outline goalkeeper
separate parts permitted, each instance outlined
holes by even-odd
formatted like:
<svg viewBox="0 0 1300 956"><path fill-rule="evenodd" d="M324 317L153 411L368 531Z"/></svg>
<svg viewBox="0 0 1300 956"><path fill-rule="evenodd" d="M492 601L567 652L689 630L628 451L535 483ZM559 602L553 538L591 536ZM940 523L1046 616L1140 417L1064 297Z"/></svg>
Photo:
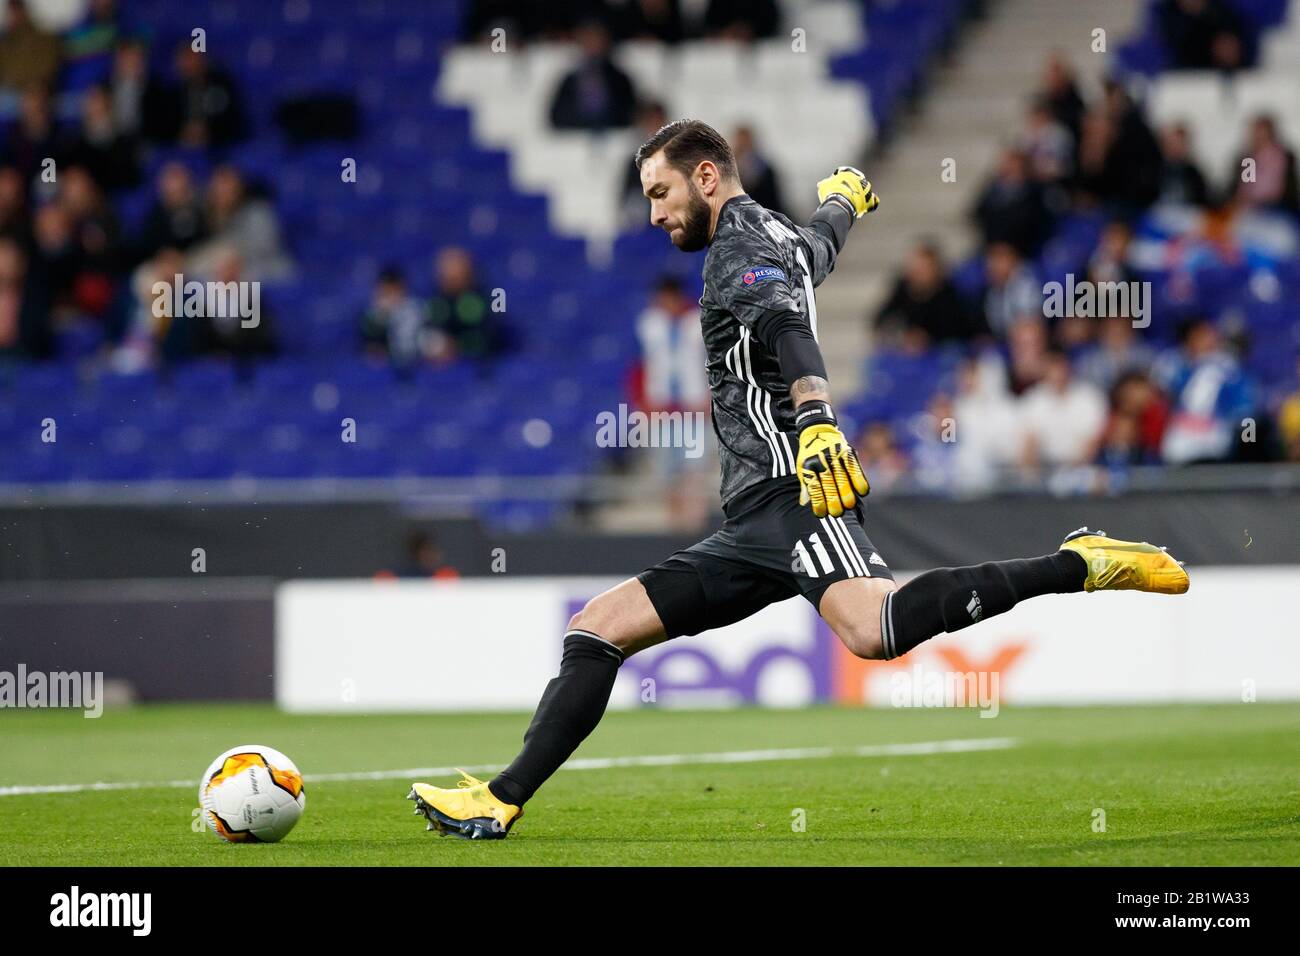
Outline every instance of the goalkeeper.
<svg viewBox="0 0 1300 956"><path fill-rule="evenodd" d="M898 589L886 562L866 534L862 501L869 483L836 420L817 334L816 287L828 276L855 220L877 209L879 200L861 172L842 166L818 184L819 206L805 227L762 207L744 193L730 146L714 129L698 121L682 120L663 127L640 148L635 159L652 219L681 251L707 250L700 306L715 431L719 448L724 524L715 534L594 598L568 623L559 673L547 686L515 760L488 783L468 777L455 789L416 783L410 795L433 829L468 838L502 838L520 816L524 804L600 722L621 663L630 655L664 641L734 623L775 602L799 595L810 601L851 653L866 659L894 659L936 635L965 628L1039 594L1132 589L1172 594L1187 591L1188 579L1180 564L1152 544L1117 541L1081 528L1045 556L928 571Z"/></svg>

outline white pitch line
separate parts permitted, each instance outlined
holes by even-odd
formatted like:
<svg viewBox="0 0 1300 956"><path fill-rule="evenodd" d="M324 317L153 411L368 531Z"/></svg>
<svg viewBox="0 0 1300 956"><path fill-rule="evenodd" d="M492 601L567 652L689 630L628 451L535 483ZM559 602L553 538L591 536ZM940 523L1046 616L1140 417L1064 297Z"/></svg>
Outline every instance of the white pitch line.
<svg viewBox="0 0 1300 956"><path fill-rule="evenodd" d="M612 758L583 758L566 762L560 770L597 770L627 767L733 763L818 759L840 756L861 757L882 757L974 752L1005 749L1017 746L1016 738L977 738L859 746L848 748L824 747L618 757ZM78 784L0 786L0 797L88 792L197 787L195 779L150 782L102 782ZM458 772L455 767L417 767L404 769L303 775L305 783L364 781L446 776ZM500 769L500 764L467 766L463 769L471 773L489 773Z"/></svg>

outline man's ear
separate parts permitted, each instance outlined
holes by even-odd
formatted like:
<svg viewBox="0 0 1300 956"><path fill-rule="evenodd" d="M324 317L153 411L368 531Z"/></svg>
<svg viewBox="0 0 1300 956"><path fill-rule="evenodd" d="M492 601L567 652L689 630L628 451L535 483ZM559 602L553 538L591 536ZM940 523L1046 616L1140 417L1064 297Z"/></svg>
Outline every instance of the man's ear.
<svg viewBox="0 0 1300 956"><path fill-rule="evenodd" d="M696 168L695 175L697 186L705 196L711 196L716 189L720 180L716 166L710 160L703 160Z"/></svg>

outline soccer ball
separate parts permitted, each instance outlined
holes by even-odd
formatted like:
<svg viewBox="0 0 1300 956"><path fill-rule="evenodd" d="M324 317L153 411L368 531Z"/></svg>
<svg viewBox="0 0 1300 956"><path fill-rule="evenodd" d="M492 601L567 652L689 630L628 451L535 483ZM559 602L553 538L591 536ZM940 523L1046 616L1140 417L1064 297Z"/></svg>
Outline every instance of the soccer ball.
<svg viewBox="0 0 1300 956"><path fill-rule="evenodd" d="M244 745L227 751L214 760L202 777L199 789L199 802L208 826L216 835L229 842L278 842L292 830L304 810L306 800L302 777L294 763L285 755L271 748L258 745Z"/></svg>

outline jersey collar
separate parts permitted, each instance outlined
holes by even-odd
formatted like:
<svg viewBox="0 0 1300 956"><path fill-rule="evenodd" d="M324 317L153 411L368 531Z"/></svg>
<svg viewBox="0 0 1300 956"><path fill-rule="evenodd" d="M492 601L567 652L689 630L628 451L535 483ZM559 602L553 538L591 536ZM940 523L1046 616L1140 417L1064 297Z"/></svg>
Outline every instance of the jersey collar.
<svg viewBox="0 0 1300 956"><path fill-rule="evenodd" d="M738 205L755 201L745 193L741 193L728 199L719 210L717 222L714 229L713 234L710 238L709 243L711 246L718 232L729 209L734 204Z"/></svg>

